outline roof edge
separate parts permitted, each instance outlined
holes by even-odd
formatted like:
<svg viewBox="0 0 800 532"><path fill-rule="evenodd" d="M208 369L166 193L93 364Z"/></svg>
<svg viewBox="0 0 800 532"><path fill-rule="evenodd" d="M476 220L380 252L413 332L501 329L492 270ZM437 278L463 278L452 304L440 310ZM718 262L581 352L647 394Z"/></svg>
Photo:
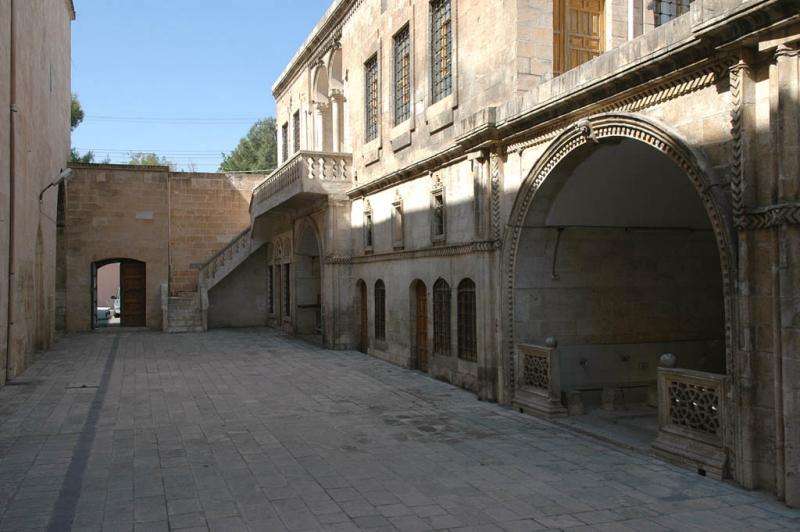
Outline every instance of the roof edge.
<svg viewBox="0 0 800 532"><path fill-rule="evenodd" d="M350 11L361 4L364 0L333 0L332 4L326 11L296 52L272 86L272 95L276 98L301 67L324 41L335 27L345 16Z"/></svg>
<svg viewBox="0 0 800 532"><path fill-rule="evenodd" d="M70 13L71 19L72 21L76 20L76 12L74 4L74 0L66 0L69 13Z"/></svg>

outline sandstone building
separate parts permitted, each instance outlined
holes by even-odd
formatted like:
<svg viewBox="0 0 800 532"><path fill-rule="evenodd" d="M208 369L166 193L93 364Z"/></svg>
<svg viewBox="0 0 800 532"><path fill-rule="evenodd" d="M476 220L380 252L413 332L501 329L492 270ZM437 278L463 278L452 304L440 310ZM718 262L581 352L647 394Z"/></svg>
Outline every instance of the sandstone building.
<svg viewBox="0 0 800 532"><path fill-rule="evenodd" d="M656 453L703 473L729 478L746 487L769 490L793 506L800 506L800 11L798 0L555 0L551 2L528 0L336 0L272 87L277 104L280 167L252 190L246 230L197 265L197 287L174 273L160 272L189 303L174 312L195 312L204 327L247 325L235 311L215 323L213 309L236 307L236 293L250 306L264 323L336 349L355 349L472 390L480 397L539 415L603 421L591 412L635 413L632 423Z"/></svg>
<svg viewBox="0 0 800 532"><path fill-rule="evenodd" d="M41 192L55 180L67 166L70 146L70 46L71 22L76 14L71 0L4 0L0 7L0 385L19 374L28 366L34 351L49 348L54 338L56 219L57 187Z"/></svg>
<svg viewBox="0 0 800 532"><path fill-rule="evenodd" d="M315 337L331 348L354 348L471 389L479 396L542 415L577 414L600 403L608 410L653 404L653 448L662 455L705 473L729 477L744 486L772 490L791 505L800 505L800 262L799 4L792 0L602 1L338 0L331 6L275 84L281 167L254 190L250 211L252 224L246 245L237 239L230 259L201 271L201 293L235 272L251 251L266 249L269 323L293 334Z"/></svg>

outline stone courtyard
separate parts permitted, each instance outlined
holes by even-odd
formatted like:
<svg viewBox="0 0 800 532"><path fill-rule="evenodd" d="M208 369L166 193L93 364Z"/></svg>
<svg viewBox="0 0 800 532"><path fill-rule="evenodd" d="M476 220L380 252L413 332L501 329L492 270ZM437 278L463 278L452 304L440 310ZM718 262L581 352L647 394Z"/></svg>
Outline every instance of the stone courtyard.
<svg viewBox="0 0 800 532"><path fill-rule="evenodd" d="M612 447L557 425L477 400L471 393L359 353L328 351L264 328L169 336L147 332L107 332L67 336L0 392L0 530L200 531L323 530L755 530L800 529L800 511L790 510L765 493L751 492L667 464L645 454Z"/></svg>

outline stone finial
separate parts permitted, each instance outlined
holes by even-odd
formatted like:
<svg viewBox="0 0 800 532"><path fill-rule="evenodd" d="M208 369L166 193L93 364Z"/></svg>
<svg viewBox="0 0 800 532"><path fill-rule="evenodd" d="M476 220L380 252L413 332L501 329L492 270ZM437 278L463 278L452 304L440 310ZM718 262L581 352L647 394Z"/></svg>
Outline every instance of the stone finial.
<svg viewBox="0 0 800 532"><path fill-rule="evenodd" d="M668 368L672 368L676 367L677 361L677 357L672 353L665 353L660 356L659 363L660 367Z"/></svg>
<svg viewBox="0 0 800 532"><path fill-rule="evenodd" d="M550 336L545 339L545 343L546 347L551 348L557 348L558 344L557 338Z"/></svg>

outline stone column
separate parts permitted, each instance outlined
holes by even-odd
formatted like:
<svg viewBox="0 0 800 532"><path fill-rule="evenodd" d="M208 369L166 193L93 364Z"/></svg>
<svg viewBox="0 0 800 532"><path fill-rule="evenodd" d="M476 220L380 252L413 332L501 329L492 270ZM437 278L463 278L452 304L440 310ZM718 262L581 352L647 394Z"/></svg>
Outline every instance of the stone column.
<svg viewBox="0 0 800 532"><path fill-rule="evenodd" d="M332 151L337 153L342 151L340 134L341 130L342 104L342 95L337 91L331 93L332 127Z"/></svg>
<svg viewBox="0 0 800 532"><path fill-rule="evenodd" d="M774 266L777 270L775 301L776 317L776 355L780 357L781 380L775 384L782 394L776 394L776 399L782 399L782 417L778 411L778 423L782 423L783 435L783 478L778 480L779 488L782 481L785 500L788 506L800 507L800 223L800 128L800 49L795 46L779 45L775 54L775 69L777 88L777 99L772 104L775 110L774 119L774 129L777 182L777 207L784 213L780 218L782 223L775 228L777 262Z"/></svg>
<svg viewBox="0 0 800 532"><path fill-rule="evenodd" d="M317 151L324 151L324 118L325 104L321 102L315 102L314 105L314 149Z"/></svg>

